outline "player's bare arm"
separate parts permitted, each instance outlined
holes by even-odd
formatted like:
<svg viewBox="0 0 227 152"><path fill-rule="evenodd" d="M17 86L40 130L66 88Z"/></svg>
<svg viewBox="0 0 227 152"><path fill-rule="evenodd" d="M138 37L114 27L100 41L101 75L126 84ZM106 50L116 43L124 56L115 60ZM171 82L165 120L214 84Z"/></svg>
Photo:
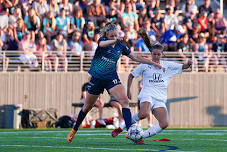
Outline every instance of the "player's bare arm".
<svg viewBox="0 0 227 152"><path fill-rule="evenodd" d="M131 98L131 91L130 90L131 86L134 76L130 73L128 77L127 86L127 95L130 100Z"/></svg>
<svg viewBox="0 0 227 152"><path fill-rule="evenodd" d="M137 53L132 52L127 56L130 58L135 61L146 64L151 64L161 69L163 67L161 65L157 63L143 57L139 54Z"/></svg>
<svg viewBox="0 0 227 152"><path fill-rule="evenodd" d="M100 47L107 47L111 45L114 45L117 41L121 41L124 39L120 37L117 38L112 40L100 41L99 46Z"/></svg>

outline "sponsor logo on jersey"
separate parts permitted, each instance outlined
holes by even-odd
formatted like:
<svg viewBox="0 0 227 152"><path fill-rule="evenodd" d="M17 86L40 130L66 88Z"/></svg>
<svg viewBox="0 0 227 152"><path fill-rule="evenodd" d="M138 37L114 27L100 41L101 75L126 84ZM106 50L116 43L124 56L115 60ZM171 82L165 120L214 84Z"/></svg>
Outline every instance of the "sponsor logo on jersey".
<svg viewBox="0 0 227 152"><path fill-rule="evenodd" d="M106 62L114 63L115 65L115 61L110 59L103 56L102 59L103 60L108 61Z"/></svg>
<svg viewBox="0 0 227 152"><path fill-rule="evenodd" d="M153 80L149 80L149 82L156 82L157 83L164 82L164 80L162 78L162 74L158 73L153 73Z"/></svg>

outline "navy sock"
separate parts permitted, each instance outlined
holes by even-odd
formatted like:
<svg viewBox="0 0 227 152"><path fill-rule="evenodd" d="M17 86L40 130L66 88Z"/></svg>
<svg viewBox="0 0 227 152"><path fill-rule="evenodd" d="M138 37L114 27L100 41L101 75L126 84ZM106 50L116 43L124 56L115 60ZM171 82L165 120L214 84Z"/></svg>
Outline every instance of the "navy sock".
<svg viewBox="0 0 227 152"><path fill-rule="evenodd" d="M132 121L131 112L129 108L122 108L122 112L125 123L127 130L129 129L132 123Z"/></svg>
<svg viewBox="0 0 227 152"><path fill-rule="evenodd" d="M77 120L74 126L73 125L73 129L77 131L79 127L86 116L88 114L84 112L83 113L82 109L81 109L78 116Z"/></svg>

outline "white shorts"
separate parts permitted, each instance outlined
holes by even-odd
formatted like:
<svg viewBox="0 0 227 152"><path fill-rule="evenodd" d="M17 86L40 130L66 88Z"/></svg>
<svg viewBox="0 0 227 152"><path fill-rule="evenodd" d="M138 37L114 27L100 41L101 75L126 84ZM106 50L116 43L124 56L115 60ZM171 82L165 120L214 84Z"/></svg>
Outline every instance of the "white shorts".
<svg viewBox="0 0 227 152"><path fill-rule="evenodd" d="M149 96L145 96L147 97L142 97L138 100L140 100L140 104L144 102L150 102L151 104L151 110L152 112L155 108L164 107L166 109L167 109L166 106L165 101Z"/></svg>

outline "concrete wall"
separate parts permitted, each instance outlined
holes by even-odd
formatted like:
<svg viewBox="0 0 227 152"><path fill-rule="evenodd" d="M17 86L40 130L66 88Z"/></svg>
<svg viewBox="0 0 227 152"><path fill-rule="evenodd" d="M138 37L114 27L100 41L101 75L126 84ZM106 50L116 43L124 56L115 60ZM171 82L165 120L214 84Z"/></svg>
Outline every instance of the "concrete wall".
<svg viewBox="0 0 227 152"><path fill-rule="evenodd" d="M169 110L170 118L170 126L185 127L221 126L227 126L227 73L182 73L184 74L175 76L171 82L168 89L168 102L167 106ZM86 72L48 73L41 73L25 72L23 73L0 73L0 106L15 104L22 104L24 109L41 109L56 108L58 112L58 116L74 114L74 109L71 105L72 103L79 102L81 93L81 85L88 80L88 75ZM133 82L132 91L133 97L131 102L137 102L137 80ZM123 84L126 86L128 73L120 73L120 78ZM113 108L105 108L104 113L104 117L109 117L114 112L108 112ZM105 102L109 102L109 97L106 91L102 96L102 98ZM134 114L137 110L137 107L131 110ZM156 123L155 118L152 123ZM143 121L143 125L145 125L146 121ZM75 111L78 112L79 108Z"/></svg>

